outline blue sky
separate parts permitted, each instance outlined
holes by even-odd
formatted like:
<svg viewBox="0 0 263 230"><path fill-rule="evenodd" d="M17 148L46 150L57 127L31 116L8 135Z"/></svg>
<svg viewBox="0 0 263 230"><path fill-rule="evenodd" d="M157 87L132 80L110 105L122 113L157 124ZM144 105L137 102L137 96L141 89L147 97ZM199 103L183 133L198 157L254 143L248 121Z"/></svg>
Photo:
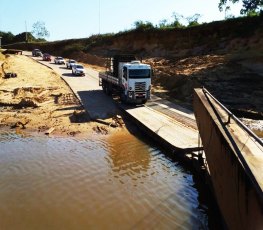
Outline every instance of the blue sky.
<svg viewBox="0 0 263 230"><path fill-rule="evenodd" d="M33 23L40 21L45 22L46 27L50 33L49 41L77 38L89 37L91 35L101 33L114 33L132 28L135 21L139 20L152 22L154 24L158 24L162 19L172 20L172 14L175 12L186 17L193 15L196 13L201 14L200 22L210 22L224 19L226 13L218 11L218 6L219 0L129 0L62 0L0 0L0 31L9 31L16 35L17 34L25 31L27 26L27 31L31 31ZM238 16L241 8L241 4L231 5L231 11L228 13Z"/></svg>

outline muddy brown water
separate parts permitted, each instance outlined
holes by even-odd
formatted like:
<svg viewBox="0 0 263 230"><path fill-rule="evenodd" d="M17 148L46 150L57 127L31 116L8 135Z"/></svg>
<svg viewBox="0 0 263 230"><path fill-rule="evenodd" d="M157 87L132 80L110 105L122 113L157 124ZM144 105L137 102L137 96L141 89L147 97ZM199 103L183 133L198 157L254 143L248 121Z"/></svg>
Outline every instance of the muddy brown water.
<svg viewBox="0 0 263 230"><path fill-rule="evenodd" d="M193 176L178 163L167 158L162 151L152 144L142 141L130 134L120 132L108 137L95 135L87 140L72 138L33 136L23 136L8 132L1 132L0 137L0 229L207 229L208 221L207 211L203 204L199 202L198 193L193 180Z"/></svg>

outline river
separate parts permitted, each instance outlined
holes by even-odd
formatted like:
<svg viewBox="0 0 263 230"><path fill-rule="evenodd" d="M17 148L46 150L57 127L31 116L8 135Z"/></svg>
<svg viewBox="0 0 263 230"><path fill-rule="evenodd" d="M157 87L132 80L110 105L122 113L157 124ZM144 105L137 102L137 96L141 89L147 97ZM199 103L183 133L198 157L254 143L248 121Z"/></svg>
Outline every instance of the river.
<svg viewBox="0 0 263 230"><path fill-rule="evenodd" d="M24 135L2 131L0 135L0 229L121 229L208 229L208 222L207 207L199 201L199 193L196 188L192 174L185 169L177 162L170 159L155 145L126 132L118 132L107 136L95 134L85 140L76 138L56 137L48 137L30 134Z"/></svg>

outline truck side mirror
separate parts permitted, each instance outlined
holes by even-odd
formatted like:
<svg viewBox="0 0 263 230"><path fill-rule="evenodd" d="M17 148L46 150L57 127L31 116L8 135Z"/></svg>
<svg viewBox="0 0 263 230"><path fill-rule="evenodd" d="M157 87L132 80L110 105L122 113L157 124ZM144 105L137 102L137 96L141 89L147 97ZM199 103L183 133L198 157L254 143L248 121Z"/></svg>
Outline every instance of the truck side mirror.
<svg viewBox="0 0 263 230"><path fill-rule="evenodd" d="M151 76L154 76L154 71L155 70L151 69Z"/></svg>

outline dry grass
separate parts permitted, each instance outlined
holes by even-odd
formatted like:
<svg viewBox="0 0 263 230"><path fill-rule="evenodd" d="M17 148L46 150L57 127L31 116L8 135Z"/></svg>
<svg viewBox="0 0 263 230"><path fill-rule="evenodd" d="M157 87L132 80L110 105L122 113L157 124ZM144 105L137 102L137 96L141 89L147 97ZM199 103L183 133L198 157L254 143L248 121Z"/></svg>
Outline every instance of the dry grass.
<svg viewBox="0 0 263 230"><path fill-rule="evenodd" d="M0 51L0 61L4 61L5 57L5 55L3 55Z"/></svg>

